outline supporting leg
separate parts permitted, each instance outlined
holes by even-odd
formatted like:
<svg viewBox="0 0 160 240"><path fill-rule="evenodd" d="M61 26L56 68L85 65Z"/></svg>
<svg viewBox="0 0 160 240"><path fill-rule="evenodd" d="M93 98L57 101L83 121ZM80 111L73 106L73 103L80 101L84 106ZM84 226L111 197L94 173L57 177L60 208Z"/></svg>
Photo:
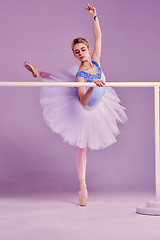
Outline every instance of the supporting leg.
<svg viewBox="0 0 160 240"><path fill-rule="evenodd" d="M78 174L80 185L79 197L80 203L81 206L85 206L87 203L88 195L86 183L85 178L86 180L86 166L87 162L86 153L86 148L79 148L78 146L76 154L76 162Z"/></svg>
<svg viewBox="0 0 160 240"><path fill-rule="evenodd" d="M86 174L86 164L87 160L86 155L86 148L79 148L78 146L76 154L76 160L78 175L80 181L82 179L85 180Z"/></svg>

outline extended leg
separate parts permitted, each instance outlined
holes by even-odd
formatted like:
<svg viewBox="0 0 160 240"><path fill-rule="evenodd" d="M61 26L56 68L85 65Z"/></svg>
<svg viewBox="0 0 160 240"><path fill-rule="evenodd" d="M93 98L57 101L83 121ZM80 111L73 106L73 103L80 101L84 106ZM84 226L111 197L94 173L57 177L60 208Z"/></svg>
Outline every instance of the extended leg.
<svg viewBox="0 0 160 240"><path fill-rule="evenodd" d="M35 77L39 77L47 79L52 79L53 77L51 76L53 75L39 70L32 64L28 62L25 62L25 65L24 65L26 69L30 71L33 75Z"/></svg>

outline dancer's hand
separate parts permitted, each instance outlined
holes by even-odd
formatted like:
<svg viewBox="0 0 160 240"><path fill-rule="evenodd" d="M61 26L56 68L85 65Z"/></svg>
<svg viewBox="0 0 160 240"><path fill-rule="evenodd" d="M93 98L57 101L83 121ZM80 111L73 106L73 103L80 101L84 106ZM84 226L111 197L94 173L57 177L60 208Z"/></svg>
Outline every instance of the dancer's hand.
<svg viewBox="0 0 160 240"><path fill-rule="evenodd" d="M106 84L105 83L103 80L99 79L94 79L93 81L97 86L102 87Z"/></svg>
<svg viewBox="0 0 160 240"><path fill-rule="evenodd" d="M85 9L89 12L87 13L89 13L93 16L96 16L97 15L96 10L96 8L87 3L88 8Z"/></svg>

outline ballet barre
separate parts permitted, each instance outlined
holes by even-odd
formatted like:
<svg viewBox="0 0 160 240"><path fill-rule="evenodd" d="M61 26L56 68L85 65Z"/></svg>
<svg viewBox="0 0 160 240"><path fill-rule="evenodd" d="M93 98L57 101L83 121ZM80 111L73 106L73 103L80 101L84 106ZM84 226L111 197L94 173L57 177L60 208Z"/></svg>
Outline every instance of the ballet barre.
<svg viewBox="0 0 160 240"><path fill-rule="evenodd" d="M160 149L159 144L160 142L159 135L159 92L160 82L106 82L104 86L105 87L153 87L154 89L154 101L155 123L155 178L156 196L156 200L154 201L148 201L145 207L137 207L136 209L136 213L148 215L160 215ZM83 82L56 82L52 81L54 82L0 82L0 87L53 87L83 87L81 86L90 87L96 87L96 83L87 82L81 83Z"/></svg>
<svg viewBox="0 0 160 240"><path fill-rule="evenodd" d="M88 87L95 87L96 85L95 83L83 82L85 83L79 82L0 82L0 86L11 87L39 87L48 86L52 86L57 87L55 86L62 87L79 87L83 86ZM157 87L155 86L160 87L160 82L106 82L104 86L105 87L109 87L107 86L114 87Z"/></svg>

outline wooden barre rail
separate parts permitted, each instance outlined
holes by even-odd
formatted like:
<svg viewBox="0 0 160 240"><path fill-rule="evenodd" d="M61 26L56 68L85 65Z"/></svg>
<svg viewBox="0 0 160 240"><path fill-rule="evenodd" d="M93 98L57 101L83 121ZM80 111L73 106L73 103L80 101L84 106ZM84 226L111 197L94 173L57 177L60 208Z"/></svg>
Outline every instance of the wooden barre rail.
<svg viewBox="0 0 160 240"><path fill-rule="evenodd" d="M79 82L0 82L0 86L3 87L38 87L47 86L70 87L78 87L82 86L89 87L94 87L97 85L94 83L89 83L83 82L85 83ZM114 87L154 87L159 86L160 88L160 82L106 82L105 84L106 88L107 86Z"/></svg>

